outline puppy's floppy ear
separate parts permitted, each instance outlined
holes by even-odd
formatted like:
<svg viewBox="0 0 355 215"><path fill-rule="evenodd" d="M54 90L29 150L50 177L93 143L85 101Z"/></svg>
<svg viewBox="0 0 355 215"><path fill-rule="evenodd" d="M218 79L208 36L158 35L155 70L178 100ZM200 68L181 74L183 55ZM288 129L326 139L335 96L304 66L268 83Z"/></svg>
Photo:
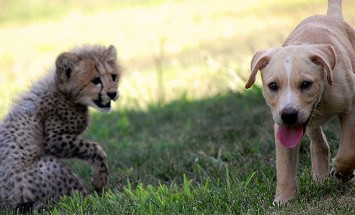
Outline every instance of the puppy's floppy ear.
<svg viewBox="0 0 355 215"><path fill-rule="evenodd" d="M248 89L253 85L256 79L256 75L258 71L264 68L268 64L275 49L269 49L271 50L266 50L257 52L253 57L251 63L251 74L246 84L245 83L245 88Z"/></svg>
<svg viewBox="0 0 355 215"><path fill-rule="evenodd" d="M61 81L65 81L69 80L71 76L75 66L80 60L80 58L74 54L73 53L65 52L58 56L55 63L56 67L56 72L58 77Z"/></svg>
<svg viewBox="0 0 355 215"><path fill-rule="evenodd" d="M337 57L333 46L324 44L319 44L321 45L312 45L311 48L311 54L309 58L313 63L320 65L323 67L326 74L327 80L329 85L332 85L332 80L333 82L332 76L332 72L335 66L337 61Z"/></svg>

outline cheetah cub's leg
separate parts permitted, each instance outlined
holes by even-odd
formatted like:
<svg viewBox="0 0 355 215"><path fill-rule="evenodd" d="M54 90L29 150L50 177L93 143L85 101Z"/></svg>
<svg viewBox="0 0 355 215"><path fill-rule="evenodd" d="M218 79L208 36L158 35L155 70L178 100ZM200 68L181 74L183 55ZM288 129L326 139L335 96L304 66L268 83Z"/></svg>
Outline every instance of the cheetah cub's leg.
<svg viewBox="0 0 355 215"><path fill-rule="evenodd" d="M78 192L84 195L88 195L88 191L78 177L65 165L56 158L52 156L43 156L26 170L23 172L23 176L19 175L15 177L17 183L16 187L19 189L13 189L17 191L16 200L22 202L16 206L16 207L21 214L29 214L32 212L38 212L43 209L46 209L48 204L56 201L63 195L72 196L74 192Z"/></svg>
<svg viewBox="0 0 355 215"><path fill-rule="evenodd" d="M84 195L88 195L88 192L84 185L76 175L64 164L59 160L52 156L45 156L40 159L37 165L36 170L36 183L38 187L38 191L36 195L38 200L37 205L41 205L38 203L43 203L46 205L57 200L62 196L66 195L71 197L76 191Z"/></svg>
<svg viewBox="0 0 355 215"><path fill-rule="evenodd" d="M92 165L93 171L92 184L95 190L99 192L106 188L108 184L108 173L107 158L106 154L102 148L98 143L90 141L84 140L75 135L69 135L67 134L59 135L60 132L52 129L50 132L45 132L47 147L46 145L48 151L55 156L59 158L75 158L83 160L87 162Z"/></svg>

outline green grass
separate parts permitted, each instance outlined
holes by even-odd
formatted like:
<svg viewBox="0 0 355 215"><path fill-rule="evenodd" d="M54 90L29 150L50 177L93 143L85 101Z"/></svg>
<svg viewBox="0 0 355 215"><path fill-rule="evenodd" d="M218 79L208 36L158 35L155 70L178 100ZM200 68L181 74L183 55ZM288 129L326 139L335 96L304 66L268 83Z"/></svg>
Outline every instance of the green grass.
<svg viewBox="0 0 355 215"><path fill-rule="evenodd" d="M271 116L257 85L247 92L242 88L249 71L250 59L255 51L274 46L279 46L299 21L312 14L326 13L326 1L314 0L310 1L252 0L248 1L216 0L163 1L159 0L144 1L140 0L124 1L84 1L53 1L31 0L32 4L24 4L21 0L8 1L0 0L0 17L0 98L0 116L5 114L14 98L47 70L59 53L77 44L90 43L115 44L124 68L124 74L120 88L121 96L110 115L91 111L92 123L84 137L101 143L107 152L111 179L109 190L103 194L93 194L87 198L77 195L72 198L65 197L43 214L355 214L354 198L355 190L352 184L344 184L330 179L319 185L312 181L310 160L309 143L307 139L303 140L300 151L300 162L297 179L300 186L297 198L288 206L280 208L272 205L276 182L274 141ZM339 126L336 119L323 128L331 145L331 153L334 158L339 138ZM75 170L90 188L91 168L78 160L67 162ZM345 19L355 26L355 10L350 1L343 1Z"/></svg>
<svg viewBox="0 0 355 215"><path fill-rule="evenodd" d="M107 193L84 198L78 195L73 198L65 198L49 211L53 214L273 214L352 214L355 210L353 203L354 187L350 184L345 184L329 179L322 184L317 184L312 180L308 140L303 140L300 152L300 164L298 174L299 194L290 206L280 208L272 205L275 188L275 161L272 131L272 123L261 95L260 89L256 87L249 91L240 93L228 92L207 99L191 101L183 98L163 106L153 105L145 111L125 110L112 112L111 115L93 114L93 123L85 138L101 142L108 153L111 178L111 186ZM331 145L333 157L338 143L338 122L334 120L324 128ZM88 166L72 162L72 167L88 182L90 178L90 170Z"/></svg>

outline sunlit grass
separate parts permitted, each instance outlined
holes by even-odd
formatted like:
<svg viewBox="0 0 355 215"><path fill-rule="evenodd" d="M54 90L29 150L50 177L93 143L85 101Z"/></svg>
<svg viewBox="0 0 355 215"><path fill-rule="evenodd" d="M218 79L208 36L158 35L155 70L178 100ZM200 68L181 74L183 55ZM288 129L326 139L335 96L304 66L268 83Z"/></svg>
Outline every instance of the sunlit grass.
<svg viewBox="0 0 355 215"><path fill-rule="evenodd" d="M159 4L165 0L100 0L78 1L72 1L58 0L54 1L40 0L0 0L0 24L5 25L30 23L35 21L56 20L60 19L68 13L78 11L82 13L89 14L105 11L116 10L120 8L131 7L138 7L154 5Z"/></svg>
<svg viewBox="0 0 355 215"><path fill-rule="evenodd" d="M244 81L248 74L250 58L255 51L273 46L278 46L300 20L315 13L326 13L326 4L318 0L310 1L299 0L287 2L259 0L243 1L225 0L222 4L219 0L195 1L151 1L152 5L148 7L120 7L114 3L109 10L105 10L110 1L104 1L108 4L101 5L93 1L96 9L92 11L78 3L65 5L69 8L57 18L40 14L41 19L31 19L25 22L18 21L11 25L11 16L8 22L0 26L0 84L3 86L12 85L0 88L1 94L6 96L0 101L0 106L5 108L0 111L1 115L6 111L13 95L25 89L51 67L57 55L77 45L88 43L114 44L117 48L124 70L124 75L120 89L122 96L118 106L145 108L149 102L167 102L175 99L183 94L191 98L200 98L210 96L220 91L241 89ZM345 7L345 17L352 21L355 16L351 7ZM29 13L25 7L18 9ZM38 1L38 7L45 3ZM12 7L9 7L9 15Z"/></svg>

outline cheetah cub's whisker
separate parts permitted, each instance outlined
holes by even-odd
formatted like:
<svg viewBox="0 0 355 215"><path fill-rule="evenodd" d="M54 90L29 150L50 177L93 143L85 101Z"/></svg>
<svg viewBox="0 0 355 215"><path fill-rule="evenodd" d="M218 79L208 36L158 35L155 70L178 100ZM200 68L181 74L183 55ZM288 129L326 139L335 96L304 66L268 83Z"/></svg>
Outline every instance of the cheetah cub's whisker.
<svg viewBox="0 0 355 215"><path fill-rule="evenodd" d="M82 139L80 136L88 126L88 105L102 112L111 112L111 101L115 101L120 97L117 89L121 75L121 71L117 62L116 50L114 46L85 45L59 55L56 60L54 69L43 79L33 86L31 90L16 101L8 114L0 123L0 210L5 207L18 208L25 210L34 210L55 201L64 195L72 195L75 191L87 195L88 191L78 177L63 163L61 159L75 158L83 160L91 164L93 169L92 184L96 191L100 191L108 185L108 169L105 152L98 143Z"/></svg>

